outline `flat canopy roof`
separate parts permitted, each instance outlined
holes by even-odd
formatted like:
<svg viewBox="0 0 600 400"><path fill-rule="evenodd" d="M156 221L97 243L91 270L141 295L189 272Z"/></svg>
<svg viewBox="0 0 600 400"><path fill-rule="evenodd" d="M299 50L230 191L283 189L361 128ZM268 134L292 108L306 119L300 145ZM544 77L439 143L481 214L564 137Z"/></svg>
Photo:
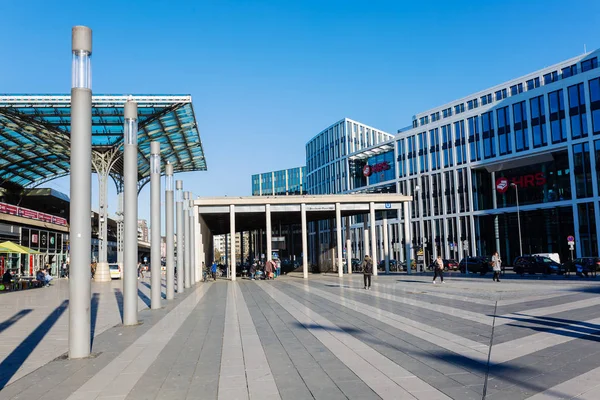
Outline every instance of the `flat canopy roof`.
<svg viewBox="0 0 600 400"><path fill-rule="evenodd" d="M127 99L138 102L138 181L149 179L149 163L150 141L161 142L161 152L163 163L168 161L173 164L175 172L206 170L206 162L190 95L94 95L92 99L92 152L96 155L123 150L123 108ZM70 174L70 137L71 107L69 95L0 95L0 174L3 184L10 183L23 187L32 187L53 179ZM121 176L123 167L120 155L111 166L110 175L117 179Z"/></svg>
<svg viewBox="0 0 600 400"><path fill-rule="evenodd" d="M301 220L301 204L306 204L307 222L322 220L335 219L336 215L335 208L339 202L342 217L364 214L370 211L370 202L374 202L374 209L378 211L394 211L402 208L402 203L412 201L412 197L392 193L378 194L349 194L327 195L231 197L205 197L194 200L194 206L198 206L198 211L210 231L215 235L230 233L230 206L234 205L236 231L246 231L260 229L264 229L266 225L265 213L267 204L270 204L272 226L292 224L299 224Z"/></svg>

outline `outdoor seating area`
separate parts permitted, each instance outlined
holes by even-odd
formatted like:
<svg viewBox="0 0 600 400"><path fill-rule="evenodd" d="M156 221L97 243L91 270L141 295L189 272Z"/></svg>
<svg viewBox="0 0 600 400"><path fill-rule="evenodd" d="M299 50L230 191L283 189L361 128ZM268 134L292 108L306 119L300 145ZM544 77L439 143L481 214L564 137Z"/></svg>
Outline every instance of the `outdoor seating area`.
<svg viewBox="0 0 600 400"><path fill-rule="evenodd" d="M0 275L2 275L2 281L0 284L0 292L23 290L32 288L43 287L45 282L37 279L34 272L35 268L34 257L40 254L40 252L10 241L0 242Z"/></svg>

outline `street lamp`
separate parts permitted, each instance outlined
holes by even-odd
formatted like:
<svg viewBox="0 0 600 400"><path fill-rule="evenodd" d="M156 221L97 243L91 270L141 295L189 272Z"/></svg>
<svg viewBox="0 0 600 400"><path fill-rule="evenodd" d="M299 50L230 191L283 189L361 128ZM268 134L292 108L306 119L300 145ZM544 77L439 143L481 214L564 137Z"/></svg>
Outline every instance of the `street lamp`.
<svg viewBox="0 0 600 400"><path fill-rule="evenodd" d="M522 244L521 228L520 217L519 203L518 190L518 185L517 185L513 182L510 186L515 188L516 197L517 215L518 221L519 241L520 251L520 255L523 255Z"/></svg>

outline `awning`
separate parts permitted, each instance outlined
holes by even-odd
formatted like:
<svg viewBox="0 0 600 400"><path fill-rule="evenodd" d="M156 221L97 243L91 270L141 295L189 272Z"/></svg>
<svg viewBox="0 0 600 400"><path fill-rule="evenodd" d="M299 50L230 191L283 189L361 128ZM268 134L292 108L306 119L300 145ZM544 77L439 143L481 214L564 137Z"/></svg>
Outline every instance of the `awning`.
<svg viewBox="0 0 600 400"><path fill-rule="evenodd" d="M10 241L6 241L1 243L0 244L0 248L1 248L0 252L8 253L29 254L41 254L40 252L29 248L24 246L22 246Z"/></svg>

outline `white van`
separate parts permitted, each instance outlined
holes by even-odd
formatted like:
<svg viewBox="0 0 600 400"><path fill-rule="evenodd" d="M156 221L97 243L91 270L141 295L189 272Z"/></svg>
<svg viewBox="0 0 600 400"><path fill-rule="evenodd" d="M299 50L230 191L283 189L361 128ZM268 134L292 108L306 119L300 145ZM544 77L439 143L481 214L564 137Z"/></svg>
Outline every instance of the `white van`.
<svg viewBox="0 0 600 400"><path fill-rule="evenodd" d="M549 258L554 261L560 264L561 264L560 257L558 253L535 253L537 254L533 254L533 256L545 257Z"/></svg>

